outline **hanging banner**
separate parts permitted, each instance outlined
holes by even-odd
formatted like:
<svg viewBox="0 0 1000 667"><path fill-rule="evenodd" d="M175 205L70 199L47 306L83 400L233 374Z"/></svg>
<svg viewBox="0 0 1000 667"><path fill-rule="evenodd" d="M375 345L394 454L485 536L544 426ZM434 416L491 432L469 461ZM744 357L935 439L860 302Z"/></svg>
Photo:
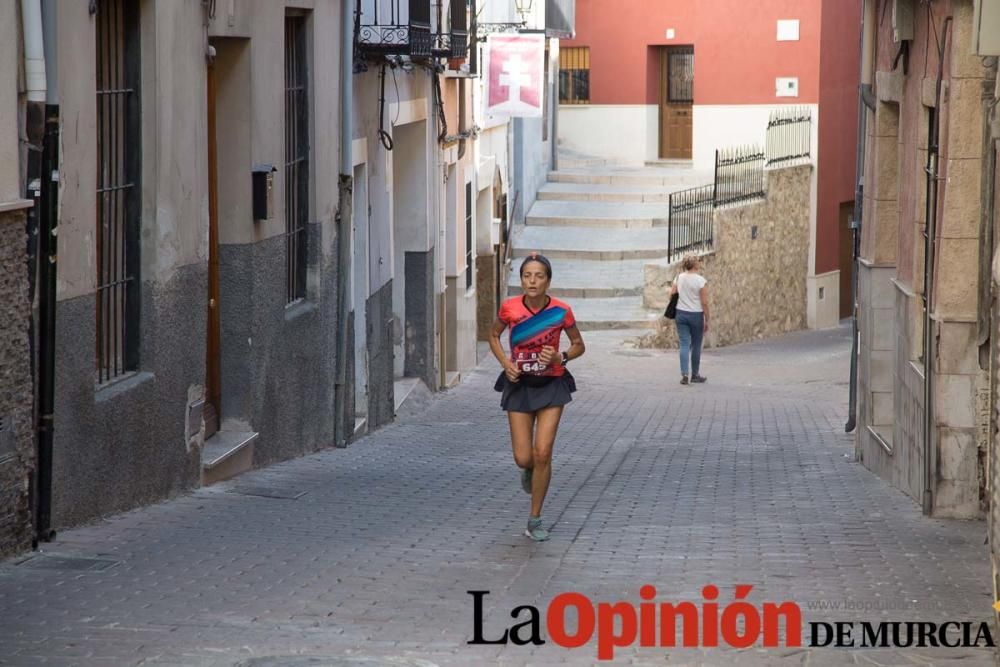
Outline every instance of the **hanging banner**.
<svg viewBox="0 0 1000 667"><path fill-rule="evenodd" d="M495 34L488 37L487 52L488 89L486 97L486 114L494 116L527 117L543 117L544 58L545 38L542 34L513 35Z"/></svg>

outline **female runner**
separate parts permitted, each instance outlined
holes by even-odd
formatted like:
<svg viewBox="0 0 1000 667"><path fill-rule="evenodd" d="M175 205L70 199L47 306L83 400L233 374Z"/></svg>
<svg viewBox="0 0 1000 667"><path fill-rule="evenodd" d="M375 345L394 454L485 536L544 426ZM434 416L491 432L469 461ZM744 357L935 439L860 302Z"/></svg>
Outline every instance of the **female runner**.
<svg viewBox="0 0 1000 667"><path fill-rule="evenodd" d="M567 362L584 354L585 346L569 305L547 294L552 275L551 263L543 256L534 252L521 264L520 273L523 294L506 300L501 306L490 336L491 350L504 369L496 381L495 389L502 392L501 406L508 414L514 460L521 469L521 483L524 491L531 494L531 508L525 535L536 541L548 540L549 532L543 525L541 513L551 476L551 454L564 405L572 400L571 393L576 390L575 381L566 368ZM510 356L505 356L499 336L510 326ZM561 334L564 329L571 343L567 351L559 351Z"/></svg>

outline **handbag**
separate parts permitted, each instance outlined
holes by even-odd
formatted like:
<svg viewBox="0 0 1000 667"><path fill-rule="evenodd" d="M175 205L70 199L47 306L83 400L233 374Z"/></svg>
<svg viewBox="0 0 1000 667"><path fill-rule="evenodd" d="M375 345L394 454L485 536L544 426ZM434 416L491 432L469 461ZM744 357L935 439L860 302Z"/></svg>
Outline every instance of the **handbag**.
<svg viewBox="0 0 1000 667"><path fill-rule="evenodd" d="M677 306L679 298L679 293L674 293L671 297L669 302L664 313L664 317L668 319L676 319Z"/></svg>

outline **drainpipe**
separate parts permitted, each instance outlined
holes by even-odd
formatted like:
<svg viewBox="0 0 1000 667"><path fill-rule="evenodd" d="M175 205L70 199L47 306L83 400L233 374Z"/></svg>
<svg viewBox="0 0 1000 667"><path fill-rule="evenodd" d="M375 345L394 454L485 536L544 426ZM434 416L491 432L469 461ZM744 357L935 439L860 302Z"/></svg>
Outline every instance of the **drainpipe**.
<svg viewBox="0 0 1000 667"><path fill-rule="evenodd" d="M24 63L28 103L39 102L44 103L46 99L46 73L40 0L21 0L21 6L24 40Z"/></svg>
<svg viewBox="0 0 1000 667"><path fill-rule="evenodd" d="M33 544L51 540L54 536L51 525L53 420L55 365L56 239L58 184L53 175L58 170L59 116L55 80L56 67L46 69L46 58L54 65L57 45L55 37L55 0L21 0L21 10L27 95L27 133L29 146L26 183L36 205L29 213L29 225L37 242L31 276L33 285L31 330L33 370L35 382L34 411L36 434L35 471L32 477Z"/></svg>
<svg viewBox="0 0 1000 667"><path fill-rule="evenodd" d="M340 173L338 181L338 221L337 326L337 341L335 399L335 445L343 448L353 434L353 428L348 429L348 418L353 413L352 406L348 406L347 368L348 358L348 284L351 271L351 243L353 176L353 129L352 124L353 100L353 27L352 2L345 0L341 3L341 63L340 82L341 86L340 107Z"/></svg>
<svg viewBox="0 0 1000 667"><path fill-rule="evenodd" d="M849 393L849 414L844 432L851 432L856 428L857 376L859 338L857 297L858 291L858 272L863 204L864 165L866 141L867 109L875 110L871 94L871 86L874 75L874 34L876 29L874 0L863 0L862 28L860 52L860 80L858 108L858 133L856 157L856 182L853 218L851 222L852 238L852 339Z"/></svg>
<svg viewBox="0 0 1000 667"><path fill-rule="evenodd" d="M925 237L924 296L925 301L924 324L924 469L924 487L922 499L922 510L925 515L931 515L933 507L933 487L935 476L934 428L935 420L933 397L934 358L936 351L931 313L933 308L933 283L937 236L938 182L939 166L939 138L942 84L944 73L944 56L947 48L948 30L953 18L949 16L945 18L942 32L935 92L935 109L932 126L929 130L926 176L927 190L925 205L926 222Z"/></svg>

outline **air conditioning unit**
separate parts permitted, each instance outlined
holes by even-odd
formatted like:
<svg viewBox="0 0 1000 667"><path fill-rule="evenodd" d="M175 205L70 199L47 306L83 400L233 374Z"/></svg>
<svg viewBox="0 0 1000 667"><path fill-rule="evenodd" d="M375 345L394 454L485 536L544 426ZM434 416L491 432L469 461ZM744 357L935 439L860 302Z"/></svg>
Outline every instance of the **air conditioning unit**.
<svg viewBox="0 0 1000 667"><path fill-rule="evenodd" d="M914 39L914 0L893 0L892 9L892 21L894 42L900 42Z"/></svg>
<svg viewBox="0 0 1000 667"><path fill-rule="evenodd" d="M973 41L973 51L980 56L1000 56L1000 0L975 0L972 37Z"/></svg>

